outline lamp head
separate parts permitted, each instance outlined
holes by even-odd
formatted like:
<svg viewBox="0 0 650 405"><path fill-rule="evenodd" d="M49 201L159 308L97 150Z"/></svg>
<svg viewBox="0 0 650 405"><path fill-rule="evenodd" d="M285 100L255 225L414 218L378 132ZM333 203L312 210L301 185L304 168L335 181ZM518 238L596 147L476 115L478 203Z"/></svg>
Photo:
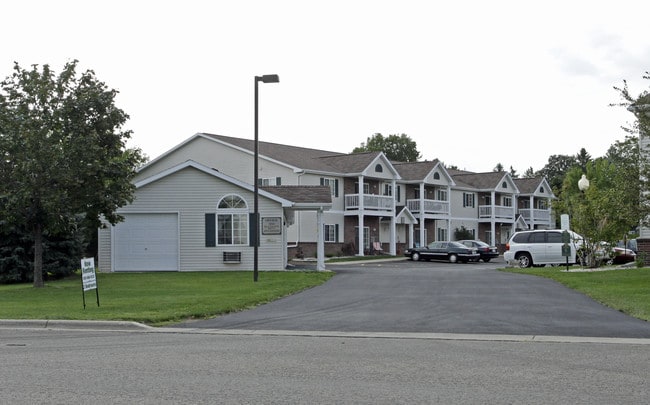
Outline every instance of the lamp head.
<svg viewBox="0 0 650 405"><path fill-rule="evenodd" d="M279 76L276 74L269 74L271 75L256 76L256 80L265 83L279 83Z"/></svg>
<svg viewBox="0 0 650 405"><path fill-rule="evenodd" d="M582 174L582 176L580 180L578 182L578 188L581 190L579 191L584 191L588 189L590 184L588 179L587 179L585 174Z"/></svg>

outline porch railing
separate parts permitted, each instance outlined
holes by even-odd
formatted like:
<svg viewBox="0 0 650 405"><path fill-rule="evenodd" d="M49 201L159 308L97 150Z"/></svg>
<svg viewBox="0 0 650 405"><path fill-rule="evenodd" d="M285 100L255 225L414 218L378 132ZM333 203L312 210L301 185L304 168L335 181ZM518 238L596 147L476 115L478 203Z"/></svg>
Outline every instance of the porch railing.
<svg viewBox="0 0 650 405"><path fill-rule="evenodd" d="M517 211L527 222L533 219L535 223L540 223L540 222L544 223L549 222L551 217L551 213L549 209L538 209L522 208Z"/></svg>
<svg viewBox="0 0 650 405"><path fill-rule="evenodd" d="M492 218L492 214L494 211L494 218L514 220L514 212L513 207L506 206L490 205L483 205L479 207L479 218Z"/></svg>
<svg viewBox="0 0 650 405"><path fill-rule="evenodd" d="M417 199L407 200L407 207L412 213L417 214L423 212L426 214L449 214L449 202L440 200L429 200L427 199L423 200L423 204L421 204L421 200Z"/></svg>
<svg viewBox="0 0 650 405"><path fill-rule="evenodd" d="M350 210L359 209L361 200L363 203L363 209L366 210L391 211L393 208L393 197L389 196L384 196L369 194L345 194L345 209Z"/></svg>

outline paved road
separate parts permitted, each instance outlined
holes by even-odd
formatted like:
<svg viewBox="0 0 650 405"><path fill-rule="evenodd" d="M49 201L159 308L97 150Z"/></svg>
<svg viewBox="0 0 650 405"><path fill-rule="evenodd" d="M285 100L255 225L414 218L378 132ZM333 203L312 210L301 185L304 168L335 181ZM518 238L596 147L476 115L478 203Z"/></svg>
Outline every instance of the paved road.
<svg viewBox="0 0 650 405"><path fill-rule="evenodd" d="M294 336L220 335L208 331L180 330L176 333L40 329L4 329L0 326L0 402L6 404L381 404L647 404L650 391L650 351L647 345L623 344L518 342Z"/></svg>
<svg viewBox="0 0 650 405"><path fill-rule="evenodd" d="M338 274L323 285L251 310L227 315L208 320L183 323L177 327L232 329L367 332L404 332L527 335L640 338L650 338L650 323L630 317L600 304L551 280L496 271L504 262L453 264L439 262L413 262L404 260L389 262L327 266Z"/></svg>

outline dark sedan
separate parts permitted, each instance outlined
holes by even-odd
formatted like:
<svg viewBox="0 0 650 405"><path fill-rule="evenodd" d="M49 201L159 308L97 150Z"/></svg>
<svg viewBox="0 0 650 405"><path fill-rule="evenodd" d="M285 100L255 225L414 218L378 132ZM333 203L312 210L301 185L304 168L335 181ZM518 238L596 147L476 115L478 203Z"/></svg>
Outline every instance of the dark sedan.
<svg viewBox="0 0 650 405"><path fill-rule="evenodd" d="M410 248L405 251L405 255L414 261L425 260L445 260L454 263L459 262L477 261L481 258L476 248L470 248L458 242L433 242L425 247Z"/></svg>
<svg viewBox="0 0 650 405"><path fill-rule="evenodd" d="M459 242L468 247L477 249L480 255L480 259L487 263L492 259L499 257L499 253L497 247L491 246L483 241L477 240L460 240Z"/></svg>

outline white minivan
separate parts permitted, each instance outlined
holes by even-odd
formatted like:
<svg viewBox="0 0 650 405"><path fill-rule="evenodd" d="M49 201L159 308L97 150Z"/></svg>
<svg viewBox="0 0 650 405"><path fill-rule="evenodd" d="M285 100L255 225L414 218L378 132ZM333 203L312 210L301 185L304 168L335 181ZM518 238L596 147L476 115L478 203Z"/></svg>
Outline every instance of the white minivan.
<svg viewBox="0 0 650 405"><path fill-rule="evenodd" d="M562 249L564 245L562 236L563 230L531 230L529 231L522 231L514 233L506 245L506 250L504 254L504 258L507 263L518 262L518 266L522 268L534 266L542 266L547 264L554 265L562 265L567 263L567 257L563 255ZM576 263L577 253L577 247L581 243L582 237L572 231L568 231L570 236L569 249L568 264L572 264Z"/></svg>

